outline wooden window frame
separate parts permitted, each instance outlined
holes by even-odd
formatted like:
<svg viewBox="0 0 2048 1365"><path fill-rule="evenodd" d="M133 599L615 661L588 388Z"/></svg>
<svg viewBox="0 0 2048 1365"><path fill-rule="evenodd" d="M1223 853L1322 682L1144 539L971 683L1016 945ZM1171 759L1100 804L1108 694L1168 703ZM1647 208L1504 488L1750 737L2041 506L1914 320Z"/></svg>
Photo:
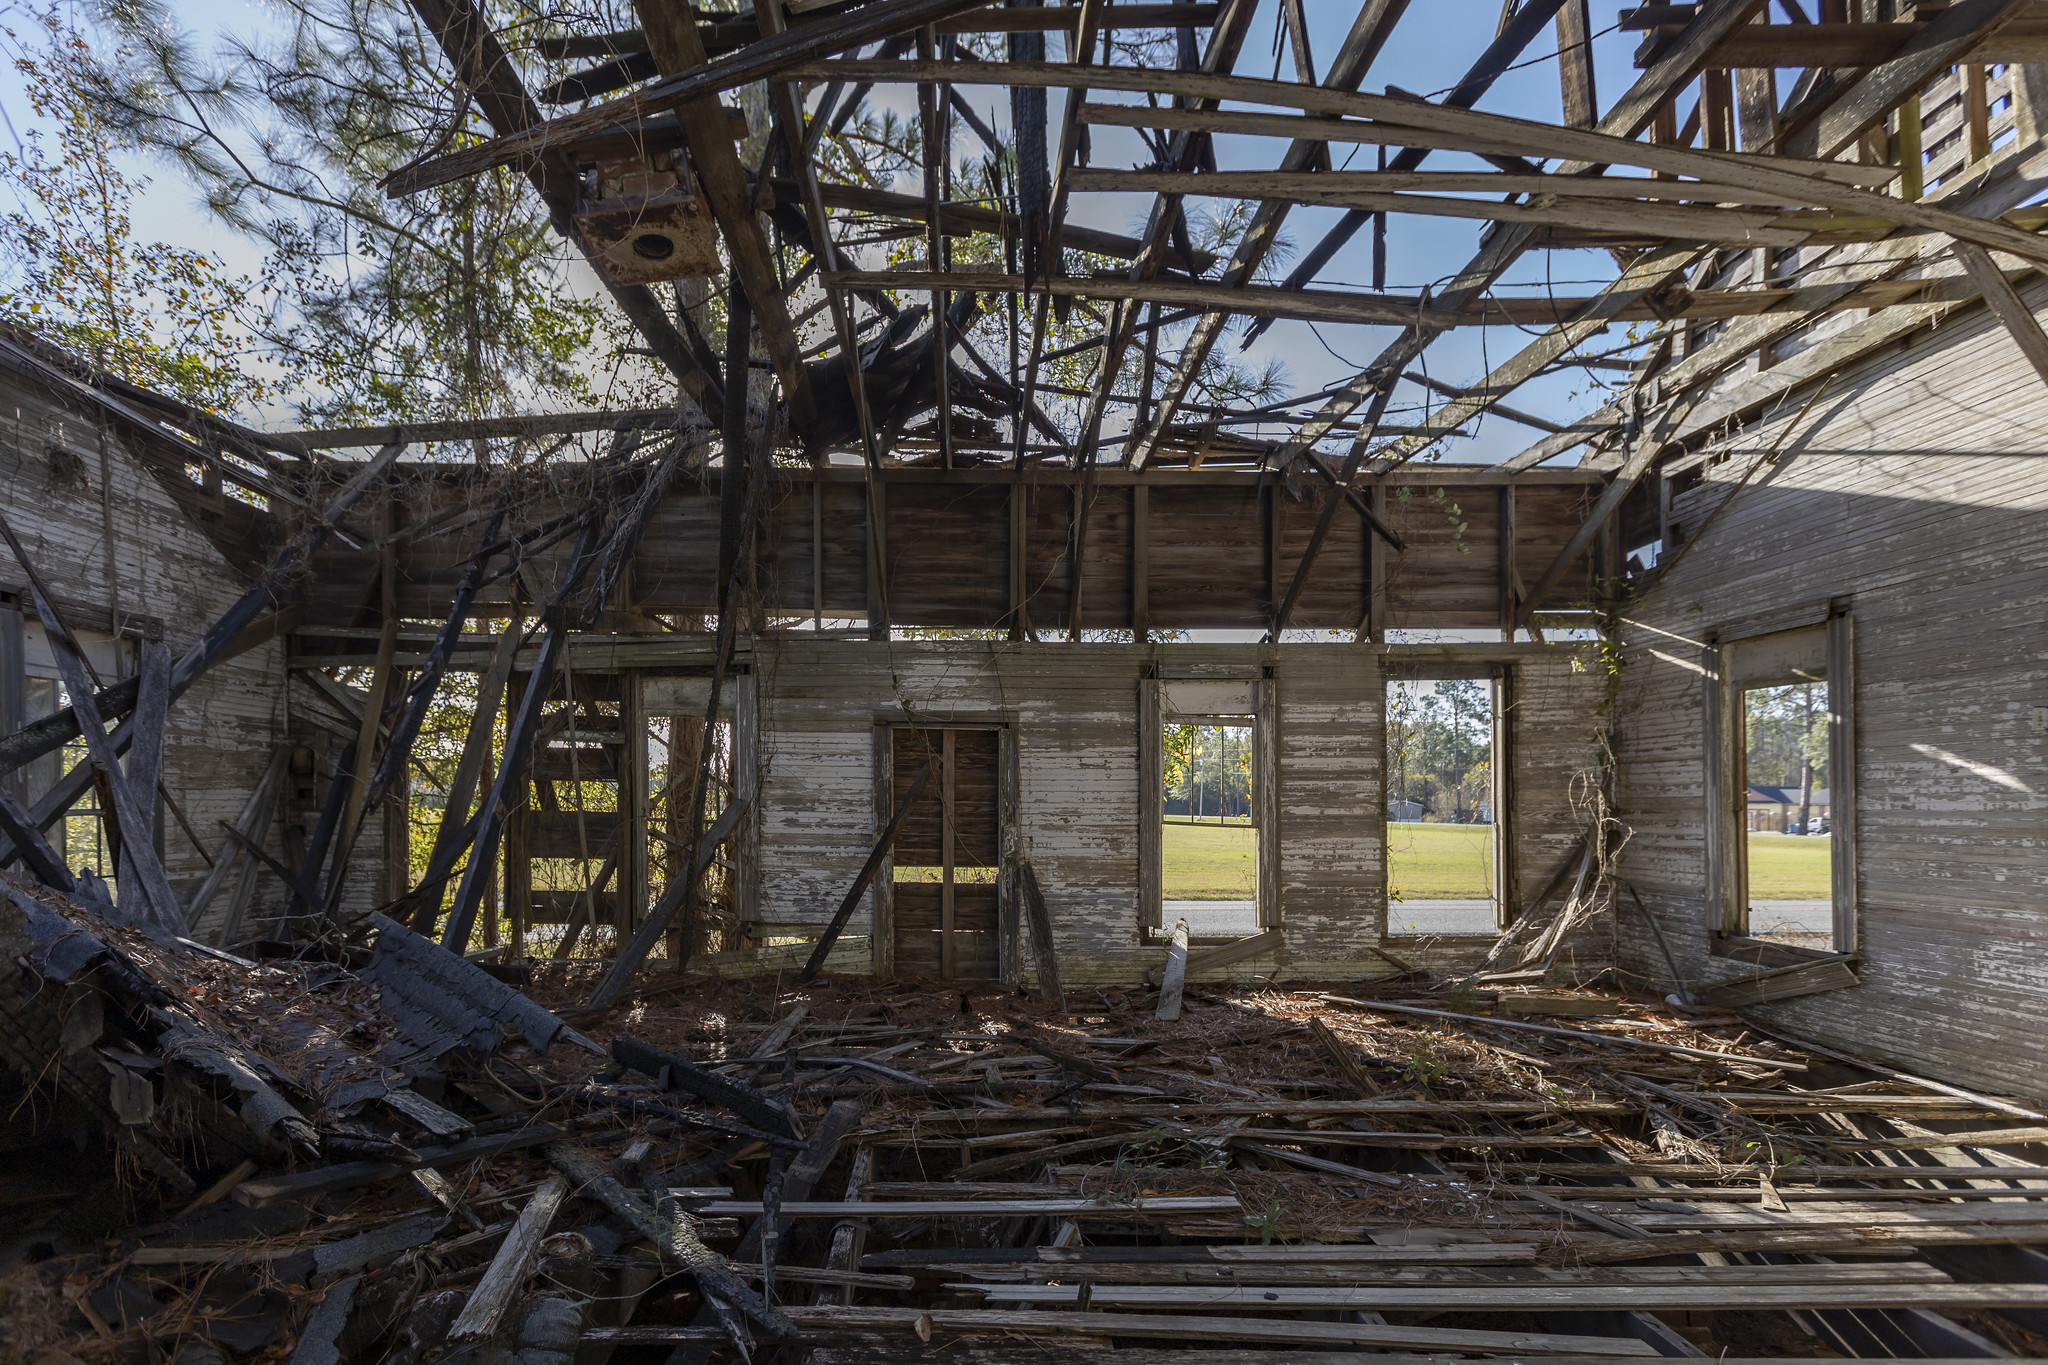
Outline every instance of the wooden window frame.
<svg viewBox="0 0 2048 1365"><path fill-rule="evenodd" d="M1162 678L1154 676L1140 679L1138 701L1138 937L1145 945L1165 940L1163 917L1163 725L1167 710L1163 697L1163 682L1212 682L1248 688L1249 712L1173 712L1177 721L1220 725L1249 719L1252 738L1251 804L1255 837L1255 922L1258 933L1282 926L1280 815L1279 795L1281 782L1279 681L1272 668L1264 668L1258 676ZM1231 935L1196 935L1189 942L1199 945L1235 942Z"/></svg>
<svg viewBox="0 0 2048 1365"><path fill-rule="evenodd" d="M1512 821L1514 793L1513 769L1514 755L1513 713L1515 666L1504 661L1466 665L1389 662L1383 669L1379 697L1382 734L1380 756L1381 788L1378 817L1382 853L1379 940L1383 944L1413 941L1413 936L1395 936L1390 933L1391 893L1390 839L1386 809L1392 796L1385 721L1390 684L1425 681L1488 681L1491 700L1489 766L1494 819L1492 823L1493 883L1490 894L1495 924L1494 933L1478 935L1442 935L1442 939L1459 944L1492 943L1512 924L1520 909L1517 902Z"/></svg>
<svg viewBox="0 0 2048 1365"><path fill-rule="evenodd" d="M1787 966L1861 952L1856 827L1854 622L1849 599L1838 598L1721 629L1704 642L1704 774L1707 942L1709 954L1766 967ZM1743 642L1807 631L1817 632L1824 667L1829 734L1831 946L1824 951L1755 938L1747 933L1746 820L1746 761L1742 698L1747 689L1774 684L1774 676L1745 676L1736 651Z"/></svg>

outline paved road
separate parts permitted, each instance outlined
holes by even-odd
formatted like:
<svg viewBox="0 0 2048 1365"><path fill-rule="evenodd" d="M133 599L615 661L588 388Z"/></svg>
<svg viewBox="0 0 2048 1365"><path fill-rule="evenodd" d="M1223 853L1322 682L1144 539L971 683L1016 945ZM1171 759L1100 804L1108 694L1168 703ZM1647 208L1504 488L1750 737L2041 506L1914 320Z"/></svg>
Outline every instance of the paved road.
<svg viewBox="0 0 2048 1365"><path fill-rule="evenodd" d="M1260 932L1257 922L1255 901L1250 900L1166 900L1163 904L1163 923L1169 931L1177 918L1188 919L1190 934L1196 936L1247 936Z"/></svg>
<svg viewBox="0 0 2048 1365"><path fill-rule="evenodd" d="M1463 899L1459 900L1405 900L1390 902L1388 909L1388 932L1390 937L1441 935L1454 936L1493 936L1496 931L1493 904L1488 899Z"/></svg>
<svg viewBox="0 0 2048 1365"><path fill-rule="evenodd" d="M1831 903L1824 901L1790 901L1754 900L1750 903L1750 933L1757 935L1811 934L1831 935L1833 930L1833 915Z"/></svg>
<svg viewBox="0 0 2048 1365"><path fill-rule="evenodd" d="M1389 936L1491 936L1495 931L1493 906L1489 900L1407 900L1389 904ZM1169 929L1177 918L1187 918L1192 936L1244 936L1259 932L1253 900L1168 900L1164 902L1164 923ZM1752 901L1751 906L1751 932L1757 934L1831 934L1832 908L1826 901Z"/></svg>

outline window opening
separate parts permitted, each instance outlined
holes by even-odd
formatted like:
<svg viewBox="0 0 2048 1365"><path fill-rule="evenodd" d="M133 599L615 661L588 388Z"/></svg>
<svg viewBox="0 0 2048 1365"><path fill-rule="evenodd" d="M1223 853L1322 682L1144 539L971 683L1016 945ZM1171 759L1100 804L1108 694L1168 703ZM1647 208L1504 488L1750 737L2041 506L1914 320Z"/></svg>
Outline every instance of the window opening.
<svg viewBox="0 0 2048 1365"><path fill-rule="evenodd" d="M580 952L616 953L621 857L620 782L626 766L618 674L564 674L558 695L543 707L543 733L549 737L535 754L529 803L520 818L519 838L508 842L508 855L522 864L511 871L523 888L532 940L564 955Z"/></svg>
<svg viewBox="0 0 2048 1365"><path fill-rule="evenodd" d="M95 780L77 802L68 808L60 823L56 847L66 866L75 872L89 869L111 885L117 898L120 892L114 853L106 834L100 804L101 781ZM66 743L61 752L63 766L66 771L89 760L87 745L81 737ZM55 683L55 689L63 706L69 706L68 690Z"/></svg>
<svg viewBox="0 0 2048 1365"><path fill-rule="evenodd" d="M707 728L701 704L688 714L651 714L644 718L647 758L646 849L649 904L657 903L674 879L685 876L691 856L690 802L700 764L709 756L699 830L709 830L737 797L733 723L728 716L716 720ZM697 885L692 918L696 953L711 953L740 948L748 927L742 924L736 873L739 832L737 826L716 848ZM664 953L676 955L684 928L679 915L664 938Z"/></svg>
<svg viewBox="0 0 2048 1365"><path fill-rule="evenodd" d="M1496 687L1491 679L1438 678L1392 680L1387 688L1386 719L1388 935L1393 936L1493 936L1501 924L1496 863L1495 788Z"/></svg>
<svg viewBox="0 0 2048 1365"><path fill-rule="evenodd" d="M1743 773L1739 788L1743 791L1741 924L1737 931L1755 938L1826 951L1833 940L1832 846L1828 698L1824 669L1802 669L1796 682L1743 688L1741 712Z"/></svg>
<svg viewBox="0 0 2048 1365"><path fill-rule="evenodd" d="M1161 896L1163 925L1185 918L1191 935L1241 937L1260 933L1258 876L1260 835L1254 798L1255 734L1250 716L1189 718L1177 716L1162 722Z"/></svg>
<svg viewBox="0 0 2048 1365"><path fill-rule="evenodd" d="M956 980L993 980L999 975L997 867L1000 861L999 732L993 728L898 728L892 731L892 809L903 803L927 761L937 758L940 768L907 812L891 849L895 969L904 975Z"/></svg>

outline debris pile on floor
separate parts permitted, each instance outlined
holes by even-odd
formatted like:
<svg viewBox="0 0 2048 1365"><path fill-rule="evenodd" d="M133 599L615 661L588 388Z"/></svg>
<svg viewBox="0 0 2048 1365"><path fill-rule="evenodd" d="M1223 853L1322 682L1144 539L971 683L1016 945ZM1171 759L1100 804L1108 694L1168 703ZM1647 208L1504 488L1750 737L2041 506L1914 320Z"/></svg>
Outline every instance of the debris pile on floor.
<svg viewBox="0 0 2048 1365"><path fill-rule="evenodd" d="M1062 1007L995 986L826 979L801 988L642 971L612 1010L575 1009L593 984L590 964L481 965L379 918L359 941L208 949L147 926L117 924L59 892L8 881L1 907L0 1054L7 1064L10 1221L0 1273L0 1357L30 1361L574 1362L778 1359L849 1365L918 1358L1008 1360L1116 1349L1126 1363L1199 1347L1217 1362L1344 1346L1439 1356L1565 1356L1919 1354L2037 1354L2048 1287L2029 1278L2048 1239L2046 1119L2025 1108L1787 1043L1733 1012L1678 1012L1588 990L1480 992L1410 972L1333 991L1274 989L1070 990Z"/></svg>

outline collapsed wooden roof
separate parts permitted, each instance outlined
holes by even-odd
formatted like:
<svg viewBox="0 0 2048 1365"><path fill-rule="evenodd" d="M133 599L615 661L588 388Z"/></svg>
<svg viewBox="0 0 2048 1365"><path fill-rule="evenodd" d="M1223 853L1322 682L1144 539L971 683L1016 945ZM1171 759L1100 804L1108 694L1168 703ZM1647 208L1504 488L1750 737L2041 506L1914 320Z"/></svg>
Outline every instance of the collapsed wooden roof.
<svg viewBox="0 0 2048 1365"><path fill-rule="evenodd" d="M1989 291L2048 364L2048 341L2014 303L2008 276L2048 261L2030 178L2011 174L2038 146L2037 59L2048 54L2048 15L2019 0L1895 6L1870 0L1716 0L1622 10L1617 34L1595 33L1587 0L1509 0L1496 33L1453 31L1434 8L1364 0L1337 51L1317 64L1302 0L1282 0L1295 79L1241 74L1256 2L986 6L979 0L881 0L711 13L645 3L635 31L551 34L509 51L474 0L413 0L490 128L488 137L401 168L385 185L396 198L502 166L524 172L704 419L726 423L727 371L690 318L650 286L707 275L751 314L775 388L784 447L823 469L835 454L858 454L872 541L887 541L872 487L899 464L1066 472L1076 510L1094 505L1102 474L1234 465L1356 492L1490 412L1543 430L1542 440L1496 467L1504 481L1580 447L1582 466L1614 476L1545 563L1515 572L1508 623L1555 604L1586 550L1661 457L1860 354L1854 338L1891 335ZM1395 329L1371 364L1325 391L1240 412L1196 403L1202 369L1238 317ZM1475 254L1440 290L1396 294L1317 282L1347 238L1386 214L1446 218L1475 236ZM831 180L818 150L871 90L915 87L924 156L922 195ZM1569 426L1503 406L1522 384L1568 364L1611 323L1659 323L1616 398ZM1473 49L1466 73L1440 100L1360 88L1400 22ZM1453 329L1510 323L1540 332L1473 384L1453 387L1414 372L1425 349ZM1499 286L1526 252L1591 246L1613 254L1615 278L1588 296L1528 298ZM1072 306L1099 320L1093 381L1057 421L1045 413L1055 318ZM1559 115L1547 123L1472 107L1554 29ZM989 198L955 201L947 157L955 114L1014 170ZM1347 210L1281 284L1260 284L1290 211L1304 204ZM1225 260L1192 249L1186 214L1204 198L1254 202L1250 225ZM1084 195L1149 193L1144 231L1128 237L1078 225ZM1288 625L1343 498L1328 496L1287 589L1274 588L1264 619ZM1592 44L1640 36L1634 84L1602 108L1594 85ZM750 88L771 117L759 162L743 163L723 95ZM1145 166L1090 165L1089 129L1143 129L1156 156ZM1178 69L1119 61L1105 33L1171 32ZM853 230L925 244L912 268L878 269L847 243ZM1787 370L1748 365L1797 332L1847 328ZM1272 150L1265 169L1218 169L1215 138L1246 137ZM998 136L956 89L1008 89L1012 126ZM1010 357L985 356L968 333L976 316L1014 318ZM1387 423L1390 397L1406 383L1442 399L1418 424ZM1332 148L1378 146L1384 170L1333 170ZM962 34L1009 34L1008 62L971 56ZM1068 559L1087 563L1088 516L1070 510ZM977 235L996 247L955 270L948 243ZM1424 168L1437 150L1475 154L1487 170ZM1194 319L1177 356L1159 354L1159 328ZM520 76L544 61L561 74L534 96ZM311 447L363 441L365 433L304 433ZM1049 31L1064 35L1065 61L1043 61ZM1272 441L1237 434L1258 422L1286 432ZM1068 248L1108 265L1074 274Z"/></svg>

